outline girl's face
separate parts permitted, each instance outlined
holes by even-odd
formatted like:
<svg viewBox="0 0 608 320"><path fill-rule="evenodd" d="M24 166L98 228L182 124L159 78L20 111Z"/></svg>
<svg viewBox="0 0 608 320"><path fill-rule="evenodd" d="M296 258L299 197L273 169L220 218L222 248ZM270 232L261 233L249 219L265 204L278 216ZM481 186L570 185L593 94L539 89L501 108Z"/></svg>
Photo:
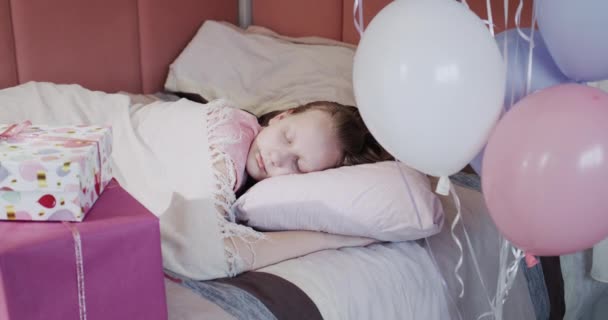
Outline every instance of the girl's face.
<svg viewBox="0 0 608 320"><path fill-rule="evenodd" d="M270 120L268 126L263 128L255 138L249 150L246 166L247 173L256 181L275 176L319 171L338 166L342 162L343 155L330 115L324 111L312 109L296 114L292 114L288 111L282 113Z"/></svg>

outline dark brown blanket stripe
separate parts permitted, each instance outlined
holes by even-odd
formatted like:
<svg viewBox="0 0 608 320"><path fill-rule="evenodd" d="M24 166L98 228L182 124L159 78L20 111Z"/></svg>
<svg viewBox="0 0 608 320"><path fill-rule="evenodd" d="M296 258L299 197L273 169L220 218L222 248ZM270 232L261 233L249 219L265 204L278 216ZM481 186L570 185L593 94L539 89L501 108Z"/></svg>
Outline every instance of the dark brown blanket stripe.
<svg viewBox="0 0 608 320"><path fill-rule="evenodd" d="M550 302L550 313L549 320L560 320L564 318L565 310L564 283L561 270L560 257L556 256L557 257L540 257L542 267Z"/></svg>
<svg viewBox="0 0 608 320"><path fill-rule="evenodd" d="M232 278L225 278L214 281L234 286L251 294L261 301L275 316L278 320L289 319L304 319L309 320L322 319L320 312L314 303L302 290L292 283L280 277L264 272L247 272Z"/></svg>

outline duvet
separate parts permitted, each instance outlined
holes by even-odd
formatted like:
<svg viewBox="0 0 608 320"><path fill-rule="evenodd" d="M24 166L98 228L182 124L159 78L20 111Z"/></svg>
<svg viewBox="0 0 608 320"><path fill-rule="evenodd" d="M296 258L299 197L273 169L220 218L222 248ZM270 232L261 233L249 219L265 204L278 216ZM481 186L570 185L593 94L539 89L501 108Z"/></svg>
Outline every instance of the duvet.
<svg viewBox="0 0 608 320"><path fill-rule="evenodd" d="M160 218L164 267L191 278L202 280L233 276L245 268L238 254L224 243L224 238L236 236L254 240L259 234L249 228L228 222L224 217L225 211L234 200L233 186L235 177L216 168L221 164L228 168L227 157L215 147L226 139L214 133L214 129L224 121L229 107L226 101L218 100L204 105L183 99L176 101L158 101L141 108L132 104L129 96L88 90L77 85L58 85L50 83L30 82L16 87L0 90L0 123L13 123L28 120L35 124L102 124L111 126L114 137L113 144L112 165L115 178L125 189L152 212Z"/></svg>

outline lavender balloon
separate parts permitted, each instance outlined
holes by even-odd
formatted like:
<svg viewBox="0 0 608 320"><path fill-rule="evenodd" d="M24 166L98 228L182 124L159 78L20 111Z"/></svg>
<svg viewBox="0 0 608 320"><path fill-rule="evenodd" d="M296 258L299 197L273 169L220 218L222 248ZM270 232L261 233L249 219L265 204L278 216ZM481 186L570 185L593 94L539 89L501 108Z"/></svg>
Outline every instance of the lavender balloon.
<svg viewBox="0 0 608 320"><path fill-rule="evenodd" d="M572 79L578 81L596 81L608 78L608 16L608 1L604 0L535 0L535 8L539 29L545 40L550 53L562 72Z"/></svg>
<svg viewBox="0 0 608 320"><path fill-rule="evenodd" d="M507 76L506 91L503 105L506 113L512 106L526 95L527 80L527 73L529 61L529 42L521 36L516 29L511 29L496 35L495 39L500 50L507 62ZM553 60L548 50L540 33L536 30L533 35L534 43L529 94L544 88L564 83L571 82L559 69ZM481 175L481 166L485 147L473 160L470 164L477 173ZM526 36L530 37L531 33L531 29L526 28L521 30ZM503 50L506 44L506 56Z"/></svg>

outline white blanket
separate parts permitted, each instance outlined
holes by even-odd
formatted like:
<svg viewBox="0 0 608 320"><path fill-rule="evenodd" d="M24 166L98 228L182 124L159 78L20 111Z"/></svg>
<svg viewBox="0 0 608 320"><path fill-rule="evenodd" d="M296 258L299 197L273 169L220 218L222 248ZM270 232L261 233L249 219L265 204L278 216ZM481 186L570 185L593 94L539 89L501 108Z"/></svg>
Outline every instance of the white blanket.
<svg viewBox="0 0 608 320"><path fill-rule="evenodd" d="M123 187L161 220L163 262L165 267L189 277L202 280L235 275L239 267L240 258L224 246L224 238L236 233L244 228L225 222L220 207L228 207L233 196L230 182L223 181L213 169L215 161L222 161L222 156L212 152L212 127L221 120L223 101L203 105L183 99L175 102L156 102L130 115L130 98L125 95L91 91L76 85L61 85L31 82L16 87L0 90L0 123L12 123L30 119L35 124L69 125L80 124L111 124L114 135L112 161L114 176Z"/></svg>

